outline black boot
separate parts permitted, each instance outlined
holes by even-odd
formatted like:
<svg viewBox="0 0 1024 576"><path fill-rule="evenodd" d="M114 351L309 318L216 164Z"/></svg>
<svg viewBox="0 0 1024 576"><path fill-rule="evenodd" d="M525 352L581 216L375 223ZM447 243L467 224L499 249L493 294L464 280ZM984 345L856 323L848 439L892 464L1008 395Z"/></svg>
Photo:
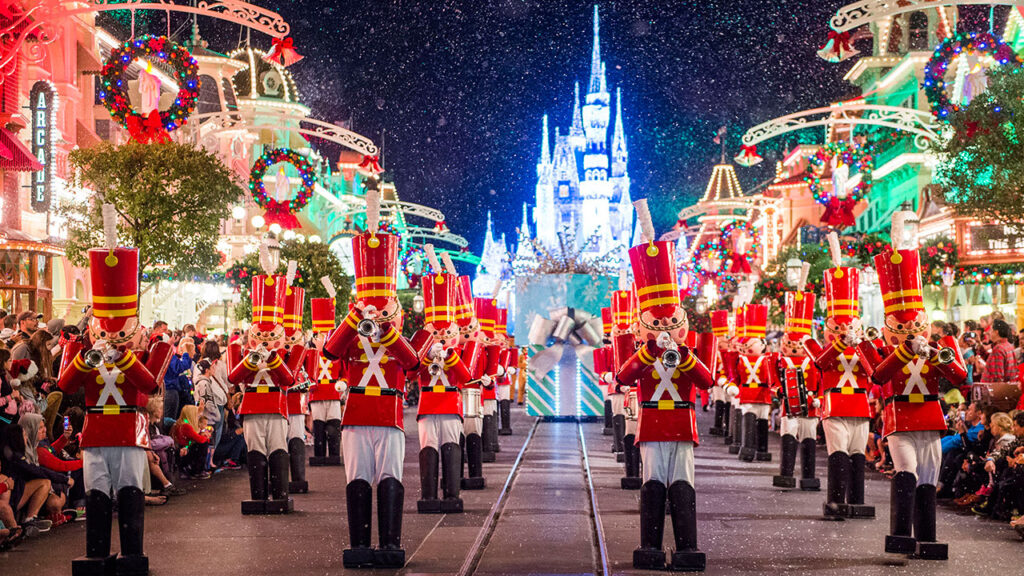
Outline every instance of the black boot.
<svg viewBox="0 0 1024 576"><path fill-rule="evenodd" d="M421 514L434 513L441 513L440 502L437 496L438 486L439 453L433 447L425 447L420 450L419 457L421 488L421 498L417 503L417 512Z"/></svg>
<svg viewBox="0 0 1024 576"><path fill-rule="evenodd" d="M801 470L800 489L804 491L816 491L820 490L820 480L815 476L816 460L816 450L817 446L815 438L805 438L800 442L801 460Z"/></svg>
<svg viewBox="0 0 1024 576"><path fill-rule="evenodd" d="M288 450L290 462L290 480L288 484L288 493L308 493L308 483L305 477L306 449L305 444L302 438L293 438L288 441Z"/></svg>
<svg viewBox="0 0 1024 576"><path fill-rule="evenodd" d="M483 452L481 435L476 434L470 434L466 436L466 455L468 472L468 476L462 480L462 490L480 490L484 489L486 485L485 480L482 474L482 454Z"/></svg>
<svg viewBox="0 0 1024 576"><path fill-rule="evenodd" d="M625 417L624 413L619 415L614 415L612 419L613 439L612 451L619 455L623 455L624 443L623 439L625 435ZM624 461L624 454L621 460L617 461Z"/></svg>
<svg viewBox="0 0 1024 576"><path fill-rule="evenodd" d="M322 466L326 453L326 437L325 422L318 420L313 420L312 426L313 426L314 455L309 458L309 466Z"/></svg>
<svg viewBox="0 0 1024 576"><path fill-rule="evenodd" d="M756 457L756 461L769 462L772 460L772 455L768 448L769 434L769 423L767 419L756 419L757 448Z"/></svg>
<svg viewBox="0 0 1024 576"><path fill-rule="evenodd" d="M510 408L511 404L511 400L499 400L499 411L501 419L501 426L498 431L498 435L512 435Z"/></svg>
<svg viewBox="0 0 1024 576"><path fill-rule="evenodd" d="M441 502L441 513L463 513L463 500L459 497L460 491L460 474L462 455L458 445L454 443L446 443L441 446L441 452L440 456L443 473L442 485L444 498Z"/></svg>
<svg viewBox="0 0 1024 576"><path fill-rule="evenodd" d="M271 499L266 502L265 514L287 514L293 510L293 500L288 497L289 483L289 453L284 450L276 450L269 455L269 483Z"/></svg>
<svg viewBox="0 0 1024 576"><path fill-rule="evenodd" d="M731 403L723 401L723 436L728 439L731 434L732 425L731 416ZM726 444L731 444L731 442L726 442Z"/></svg>
<svg viewBox="0 0 1024 576"><path fill-rule="evenodd" d="M668 497L675 540L676 550L672 553L670 569L676 571L704 571L706 564L705 554L697 549L697 531L696 500L694 488L688 482L676 480L668 490Z"/></svg>
<svg viewBox="0 0 1024 576"><path fill-rule="evenodd" d="M604 406L603 414L604 420L604 427L602 431L602 435L611 435L613 432L612 417L613 419L612 408L612 404L610 399L604 399Z"/></svg>
<svg viewBox="0 0 1024 576"><path fill-rule="evenodd" d="M709 435L716 436L722 436L725 434L724 427L724 423L725 403L721 401L714 401L714 424L709 431Z"/></svg>
<svg viewBox="0 0 1024 576"><path fill-rule="evenodd" d="M790 434L784 434L781 439L780 473L773 477L773 486L784 488L796 488L796 482L794 475L796 456L798 443L796 437Z"/></svg>
<svg viewBox="0 0 1024 576"><path fill-rule="evenodd" d="M914 502L914 536L917 542L916 557L921 559L936 560L948 560L948 546L944 543L937 543L936 538L936 490L935 486L925 484L916 487Z"/></svg>
<svg viewBox="0 0 1024 576"><path fill-rule="evenodd" d="M143 554L145 497L141 489L129 486L120 489L117 495L119 532L121 547L121 555L116 559L117 576L148 576L148 558Z"/></svg>
<svg viewBox="0 0 1024 576"><path fill-rule="evenodd" d="M72 560L72 576L113 576L115 572L116 561L117 555L110 553L111 543L112 515L113 503L107 494L97 490L90 490L86 497L86 555Z"/></svg>
<svg viewBox="0 0 1024 576"><path fill-rule="evenodd" d="M732 419L730 425L730 431L731 435L727 438L731 439L729 450L729 454L739 454L742 448L744 433L744 428L745 420L743 416L742 410L735 407L732 411Z"/></svg>
<svg viewBox="0 0 1024 576"><path fill-rule="evenodd" d="M268 493L268 462L265 454L255 451L248 451L246 459L249 475L251 500L243 501L241 505L241 511L243 515L258 514L264 514Z"/></svg>
<svg viewBox="0 0 1024 576"><path fill-rule="evenodd" d="M341 455L341 421L337 419L331 419L326 422L325 427L327 455L323 463L324 466L342 466Z"/></svg>
<svg viewBox="0 0 1024 576"><path fill-rule="evenodd" d="M827 499L823 507L823 513L826 520L841 520L845 518L848 510L846 500L850 473L849 469L850 459L846 452L837 451L829 454L827 468L828 468Z"/></svg>
<svg viewBox="0 0 1024 576"><path fill-rule="evenodd" d="M864 487L866 464L866 458L864 453L851 455L850 478L847 501L848 503L848 517L855 518L864 518L869 519L875 517L875 510L874 506L864 505Z"/></svg>
<svg viewBox="0 0 1024 576"><path fill-rule="evenodd" d="M911 533L915 504L915 498L916 476L909 472L897 472L891 481L890 534L885 537L885 551L890 553L905 554L914 554L917 550L917 544Z"/></svg>
<svg viewBox="0 0 1024 576"><path fill-rule="evenodd" d="M629 434L624 437L624 445L625 475L620 481L620 488L626 490L637 490L641 488L642 480L639 475L640 466L638 458L639 456L639 449L635 444L635 435Z"/></svg>
<svg viewBox="0 0 1024 576"><path fill-rule="evenodd" d="M346 485L346 498L348 526L350 535L350 548L343 550L343 567L348 568L372 568L374 564L374 551L371 546L372 496L372 488L369 483L364 480L356 480Z"/></svg>
<svg viewBox="0 0 1024 576"><path fill-rule="evenodd" d="M404 496L404 488L401 482L391 476L379 482L377 490L377 498L379 545L375 553L374 567L395 568L402 568L405 563L405 551L401 546L402 517Z"/></svg>
<svg viewBox="0 0 1024 576"><path fill-rule="evenodd" d="M662 547L666 498L666 487L659 481L652 480L643 484L640 490L640 522L641 544L633 553L633 567L639 569L649 569L659 570L665 568L665 554Z"/></svg>
<svg viewBox="0 0 1024 576"><path fill-rule="evenodd" d="M484 415L482 419L482 454L481 461L485 463L491 463L495 461L495 452L491 437L492 431L495 427L494 419L494 415Z"/></svg>
<svg viewBox="0 0 1024 576"><path fill-rule="evenodd" d="M489 433L485 438L486 442L488 437L491 448L491 452L498 453L501 451L499 443L498 428L498 417L497 412L491 415L491 424L488 431Z"/></svg>
<svg viewBox="0 0 1024 576"><path fill-rule="evenodd" d="M757 419L755 413L750 412L742 414L742 446L739 452L739 459L746 462L750 462L754 461L757 451Z"/></svg>

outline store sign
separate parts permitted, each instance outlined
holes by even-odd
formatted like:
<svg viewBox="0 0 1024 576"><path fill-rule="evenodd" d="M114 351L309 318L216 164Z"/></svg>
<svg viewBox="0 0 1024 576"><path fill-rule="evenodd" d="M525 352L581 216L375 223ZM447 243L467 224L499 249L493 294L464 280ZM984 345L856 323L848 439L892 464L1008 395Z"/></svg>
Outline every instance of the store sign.
<svg viewBox="0 0 1024 576"><path fill-rule="evenodd" d="M32 143L31 150L43 168L32 174L31 195L31 206L34 212L45 212L49 210L51 202L52 186L52 179L54 167L52 155L52 138L53 122L56 103L54 87L47 82L40 81L35 84L30 93L30 107L32 115L31 125L32 129Z"/></svg>
<svg viewBox="0 0 1024 576"><path fill-rule="evenodd" d="M1024 226L1019 226L999 224L973 224L968 227L967 232L968 240L967 245L969 254L973 255L1024 252Z"/></svg>

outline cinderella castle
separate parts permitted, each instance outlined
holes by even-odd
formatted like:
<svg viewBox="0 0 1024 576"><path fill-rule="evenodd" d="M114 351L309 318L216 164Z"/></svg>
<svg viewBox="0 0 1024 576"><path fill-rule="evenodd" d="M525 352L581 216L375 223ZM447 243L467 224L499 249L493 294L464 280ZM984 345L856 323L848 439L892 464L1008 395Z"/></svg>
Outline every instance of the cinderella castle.
<svg viewBox="0 0 1024 576"><path fill-rule="evenodd" d="M620 257L625 259L625 250L631 246L634 217L627 166L628 155L623 123L621 93L616 89L614 126L611 121L612 101L606 76L606 67L601 58L598 8L595 4L593 15L593 43L590 74L586 95L581 99L579 82L575 86L571 125L566 133L555 127L553 150L547 115L543 116L541 144L532 220L536 244L555 254L561 254L559 233L575 239L575 251L580 251L583 258L597 258L621 249ZM494 239L489 225L475 285L485 290L506 267L494 259L500 254L505 258L505 248ZM528 212L525 204L515 261L532 258Z"/></svg>

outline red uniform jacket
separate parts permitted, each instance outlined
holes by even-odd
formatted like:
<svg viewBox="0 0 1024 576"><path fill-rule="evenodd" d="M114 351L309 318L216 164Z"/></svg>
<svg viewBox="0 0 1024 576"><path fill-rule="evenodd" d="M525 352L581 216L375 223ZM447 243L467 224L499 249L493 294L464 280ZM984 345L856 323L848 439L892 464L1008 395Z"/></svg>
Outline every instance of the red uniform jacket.
<svg viewBox="0 0 1024 576"><path fill-rule="evenodd" d="M58 383L59 389L71 395L84 386L86 411L81 441L81 448L100 447L149 447L148 420L145 410L149 395L157 391L159 386L150 369L141 362L131 350L125 351L114 364L105 364L102 369L89 367L84 361L81 343L76 342L68 345L64 352L73 356L73 360L61 374ZM159 358L159 362L166 364L166 349L160 353L150 353L151 358ZM154 345L154 349L161 346L169 348L169 344L161 342ZM153 369L159 371L160 367L154 365Z"/></svg>
<svg viewBox="0 0 1024 576"><path fill-rule="evenodd" d="M430 366L434 360L425 357L421 360L421 364L418 370L418 379L421 394L418 409L418 416L431 415L457 415L461 419L463 415L461 388L470 380L470 373L455 349L448 349L444 360L441 364L443 371L434 376L430 372Z"/></svg>
<svg viewBox="0 0 1024 576"><path fill-rule="evenodd" d="M695 419L694 405L697 388L708 389L713 385L713 378L707 366L689 348L680 348L681 359L679 364L674 370L664 367L659 359L663 351L653 341L649 341L626 362L617 376L620 381L636 381L638 386L638 400L640 407L636 442L664 441L668 442L681 441L698 442L698 434Z"/></svg>
<svg viewBox="0 0 1024 576"><path fill-rule="evenodd" d="M766 353L761 355L738 355L737 368L737 384L739 388L739 403L744 404L772 404L772 389L775 382L775 377L773 367L777 354L771 353Z"/></svg>
<svg viewBox="0 0 1024 576"><path fill-rule="evenodd" d="M613 378L611 383L605 385L604 375L608 373L612 372L612 360L613 354L611 344L603 347L595 349L593 353L593 362L594 372L598 380L598 386L606 386L607 394L614 394L616 386Z"/></svg>
<svg viewBox="0 0 1024 576"><path fill-rule="evenodd" d="M307 402L330 401L341 401L341 393L337 389L337 382L341 379L342 365L340 361L332 361L324 357L319 351L311 349L307 352L304 362L306 372L312 383L308 391Z"/></svg>
<svg viewBox="0 0 1024 576"><path fill-rule="evenodd" d="M806 400L808 412L806 418L818 418L819 410L813 406L814 399L820 397L819 388L820 374L809 357L805 356L794 356L778 355L775 361L777 366L781 365L784 370L796 368L800 369L803 375L806 392ZM780 379L776 376L775 380L777 393L782 388ZM791 399L791 405L797 405L800 399L794 396ZM802 417L802 414L786 414L792 417Z"/></svg>
<svg viewBox="0 0 1024 576"><path fill-rule="evenodd" d="M293 376L293 381L286 393L287 412L289 416L303 414L304 412L302 403L304 394L299 385L305 382L306 378L312 378L307 374L303 373L305 365L305 358L308 352L303 345L296 344L287 352L285 362ZM311 355L316 353L314 349Z"/></svg>
<svg viewBox="0 0 1024 576"><path fill-rule="evenodd" d="M484 374L489 377L491 381L489 385L482 386L481 400L496 400L497 372L501 357L502 349L500 345L493 344L489 344L485 346L483 354L484 361L481 362L481 378Z"/></svg>
<svg viewBox="0 0 1024 576"><path fill-rule="evenodd" d="M966 378L966 371L956 347L956 358L950 365L939 362L935 354L928 361L914 354L908 343L904 342L895 348L885 347L880 350L868 341L860 343L859 349L874 382L881 386L883 403L883 436L898 432L923 431L943 431L947 428L939 399L939 379L945 378L958 387Z"/></svg>
<svg viewBox="0 0 1024 576"><path fill-rule="evenodd" d="M509 369L518 369L519 353L519 349L513 345L509 347L503 348L500 359L501 365L503 366L505 374L499 381L498 385L505 386L511 386L514 380L514 376L509 373Z"/></svg>
<svg viewBox="0 0 1024 576"><path fill-rule="evenodd" d="M410 343L389 323L381 324L379 342L373 342L357 333L356 327L360 318L353 310L334 332L324 347L324 352L329 358L340 359L345 367L345 376L349 386L349 394L342 422L342 426L375 426L403 428L402 413L406 371L416 368L419 358ZM425 346L429 348L429 338Z"/></svg>
<svg viewBox="0 0 1024 576"><path fill-rule="evenodd" d="M821 417L870 418L870 411L867 394L870 383L866 369L862 364L861 356L856 350L845 346L837 339L824 348L815 340L809 338L804 340L805 349L814 362L821 374L820 386L822 395Z"/></svg>
<svg viewBox="0 0 1024 576"><path fill-rule="evenodd" d="M626 362L635 354L636 348L633 335L628 333L612 336L611 353L608 359L608 370L612 373L613 377L612 381L609 385L608 394L624 393L619 389L619 382L617 379L617 375ZM623 381L622 384L627 385L634 385L635 381Z"/></svg>
<svg viewBox="0 0 1024 576"><path fill-rule="evenodd" d="M228 366L235 366L229 373L228 378L231 383L239 386L243 391L242 403L239 410L240 415L275 414L285 417L287 413L284 390L294 382L293 374L275 350L266 361L266 369L249 361L249 350L243 350L238 342L228 346Z"/></svg>

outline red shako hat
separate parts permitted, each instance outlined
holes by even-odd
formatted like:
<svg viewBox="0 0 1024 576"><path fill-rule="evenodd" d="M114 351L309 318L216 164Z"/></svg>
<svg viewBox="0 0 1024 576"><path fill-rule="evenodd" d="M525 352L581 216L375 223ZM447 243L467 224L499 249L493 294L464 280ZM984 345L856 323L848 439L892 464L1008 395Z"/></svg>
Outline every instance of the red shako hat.
<svg viewBox="0 0 1024 576"><path fill-rule="evenodd" d="M108 332L120 332L128 318L138 316L138 276L139 268L138 249L134 248L117 247L113 249L101 248L93 248L88 251L92 289L93 314L99 321L103 329Z"/></svg>
<svg viewBox="0 0 1024 576"><path fill-rule="evenodd" d="M674 243L666 241L652 241L632 247L628 252L633 270L640 312L649 311L658 317L671 316L680 304Z"/></svg>
<svg viewBox="0 0 1024 576"><path fill-rule="evenodd" d="M813 292L800 291L796 292L789 291L785 293L785 334L791 340L798 341L811 334L814 310L815 296Z"/></svg>
<svg viewBox="0 0 1024 576"><path fill-rule="evenodd" d="M437 328L443 328L447 327L456 320L456 307L458 278L452 274L442 273L423 275L421 283L425 305L424 311L425 315L425 323L432 324Z"/></svg>

